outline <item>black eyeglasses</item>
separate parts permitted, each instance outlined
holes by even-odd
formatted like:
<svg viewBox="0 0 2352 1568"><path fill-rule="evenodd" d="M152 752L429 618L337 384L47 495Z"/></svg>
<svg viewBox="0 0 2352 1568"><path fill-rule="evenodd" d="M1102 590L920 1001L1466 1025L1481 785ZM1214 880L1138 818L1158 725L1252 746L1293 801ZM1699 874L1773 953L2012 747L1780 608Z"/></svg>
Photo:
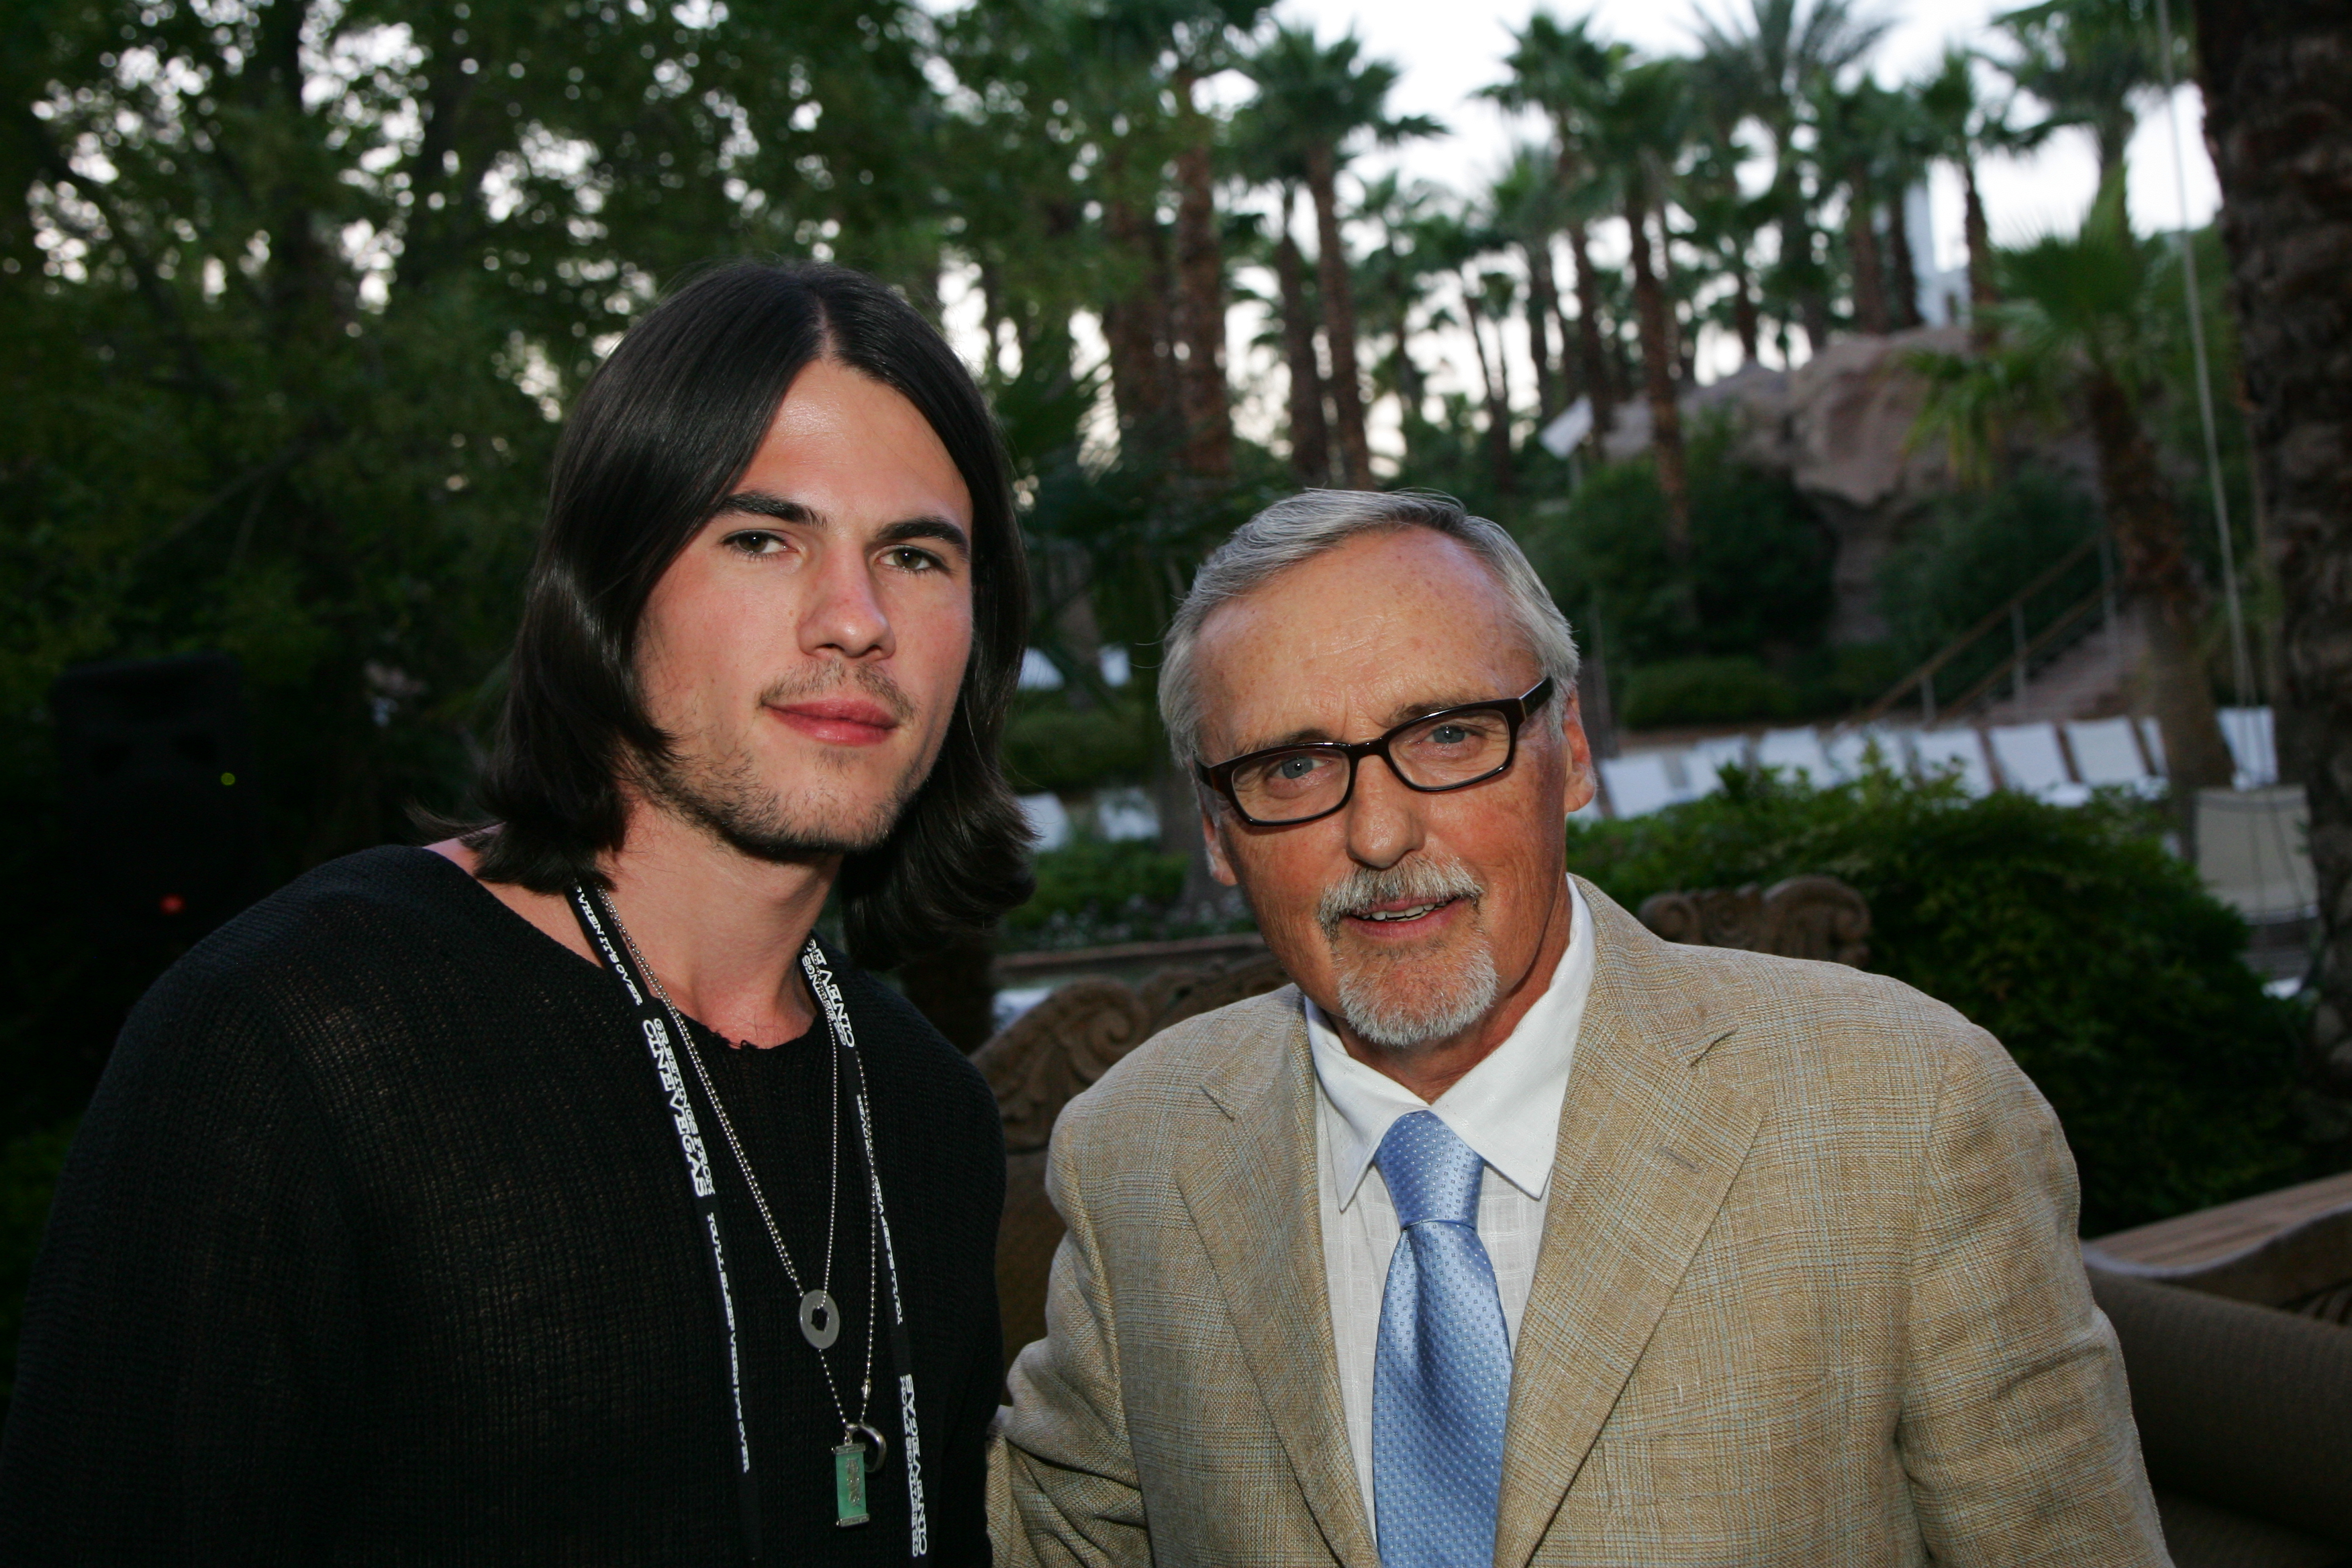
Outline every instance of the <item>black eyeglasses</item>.
<svg viewBox="0 0 2352 1568"><path fill-rule="evenodd" d="M1224 796L1245 822L1255 826L1288 826L1312 821L1339 811L1352 796L1358 764L1366 757L1380 756L1401 783L1420 793L1441 793L1465 788L1495 777L1512 766L1520 725L1553 696L1555 682L1548 676L1522 696L1449 708L1409 721L1373 740L1359 742L1307 742L1264 749L1196 770L1201 781Z"/></svg>

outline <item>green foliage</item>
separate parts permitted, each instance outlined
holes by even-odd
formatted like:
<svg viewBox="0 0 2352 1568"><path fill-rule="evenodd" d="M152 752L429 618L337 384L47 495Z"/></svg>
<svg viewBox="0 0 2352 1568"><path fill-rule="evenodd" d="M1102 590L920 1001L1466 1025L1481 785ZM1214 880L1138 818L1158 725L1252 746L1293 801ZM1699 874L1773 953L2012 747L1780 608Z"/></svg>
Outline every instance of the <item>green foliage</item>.
<svg viewBox="0 0 2352 1568"><path fill-rule="evenodd" d="M1597 610L1611 660L1633 665L1705 655L1771 656L1817 646L1833 603L1830 534L1789 483L1745 464L1735 456L1733 433L1719 422L1702 429L1688 447L1694 552L1685 574L1667 553L1665 503L1650 462L1642 459L1596 468L1559 513L1526 523L1522 542L1558 602L1580 621ZM1695 624L1683 607L1696 603Z"/></svg>
<svg viewBox="0 0 2352 1568"><path fill-rule="evenodd" d="M1141 783L1151 770L1160 743L1156 727L1141 704L1129 700L1080 711L1055 695L1050 701L1024 701L1009 725L1004 745L1005 770L1018 790L1087 791L1108 784Z"/></svg>
<svg viewBox="0 0 2352 1568"><path fill-rule="evenodd" d="M2095 503L2073 479L2042 468L2022 468L1990 489L1960 492L1942 498L1879 568L1880 605L1899 647L1909 659L1923 658L1968 628L2095 531L2099 521ZM2030 625L2081 597L2098 584L2098 563L2089 559L2043 596L2049 603L2029 605ZM1993 653L2007 655L2007 640L1996 638Z"/></svg>
<svg viewBox="0 0 2352 1568"><path fill-rule="evenodd" d="M24 1298L44 1231L54 1190L75 1126L70 1123L17 1136L0 1146L0 1415L11 1397Z"/></svg>
<svg viewBox="0 0 2352 1568"><path fill-rule="evenodd" d="M1685 724L1703 724L1790 718L1796 713L1798 699L1789 683L1752 657L1727 657L1675 660L1639 667L1625 682L1620 716L1626 726L1637 730Z"/></svg>
<svg viewBox="0 0 2352 1568"><path fill-rule="evenodd" d="M1012 947L1069 947L1160 936L1161 919L1181 892L1186 862L1184 856L1163 853L1154 842L1077 837L1061 849L1042 852L1034 858L1038 890L1029 902L1007 915L1003 925Z"/></svg>
<svg viewBox="0 0 2352 1568"><path fill-rule="evenodd" d="M1874 921L1871 965L1951 1005L2000 1038L2059 1112L2083 1175L2084 1234L2094 1235L2229 1200L2319 1173L2293 1106L2296 1011L2267 996L2242 961L2244 923L2201 889L2192 868L2162 848L2151 808L2115 798L2068 810L2005 792L1969 801L1950 783L1917 786L1885 773L1821 791L1751 773L1735 773L1726 792L1647 818L1569 826L1569 863L1631 908L1661 889L1764 882L1811 871L1843 877L1870 901Z"/></svg>

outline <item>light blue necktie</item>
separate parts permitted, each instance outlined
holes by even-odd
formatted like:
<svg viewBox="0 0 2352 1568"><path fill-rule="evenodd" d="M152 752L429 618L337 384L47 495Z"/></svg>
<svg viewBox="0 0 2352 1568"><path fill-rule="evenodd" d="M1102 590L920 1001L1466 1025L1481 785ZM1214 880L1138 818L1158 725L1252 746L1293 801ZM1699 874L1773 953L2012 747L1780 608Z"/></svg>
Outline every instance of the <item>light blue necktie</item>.
<svg viewBox="0 0 2352 1568"><path fill-rule="evenodd" d="M1486 1568L1493 1563L1511 1369L1510 1349L1491 1261L1475 1229L1484 1164L1481 1157L1433 1113L1423 1110L1393 1122L1375 1156L1402 1228L1387 1279L1377 1347L1373 1407L1373 1474L1378 1542L1381 1568Z"/></svg>

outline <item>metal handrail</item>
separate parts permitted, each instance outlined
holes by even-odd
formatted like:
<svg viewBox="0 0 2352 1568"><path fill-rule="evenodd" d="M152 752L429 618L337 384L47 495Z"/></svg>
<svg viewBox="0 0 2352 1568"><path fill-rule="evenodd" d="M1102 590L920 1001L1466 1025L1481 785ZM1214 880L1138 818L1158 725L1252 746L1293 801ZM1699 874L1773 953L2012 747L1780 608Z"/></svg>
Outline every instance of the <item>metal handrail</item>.
<svg viewBox="0 0 2352 1568"><path fill-rule="evenodd" d="M1905 693L1927 679L1988 632L2005 622L2028 598L2049 585L2098 548L2107 536L2105 528L2098 529L1975 624L1888 689L1851 722L1856 726L1865 726L1878 721Z"/></svg>
<svg viewBox="0 0 2352 1568"><path fill-rule="evenodd" d="M1945 708L1946 712L1958 717L1988 694L2014 669L2025 665L2083 616L2099 607L2108 594L2104 585L2053 619L2038 635Z"/></svg>

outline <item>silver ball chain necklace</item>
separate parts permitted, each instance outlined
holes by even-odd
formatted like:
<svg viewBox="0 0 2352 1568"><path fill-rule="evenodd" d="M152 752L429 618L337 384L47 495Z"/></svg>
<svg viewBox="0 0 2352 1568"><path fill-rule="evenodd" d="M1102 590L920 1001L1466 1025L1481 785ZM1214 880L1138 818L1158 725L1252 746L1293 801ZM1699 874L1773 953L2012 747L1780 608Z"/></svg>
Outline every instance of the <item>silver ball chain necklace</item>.
<svg viewBox="0 0 2352 1568"><path fill-rule="evenodd" d="M816 1352L842 1431L842 1441L830 1449L838 1527L866 1524L866 1476L879 1471L887 1457L887 1439L868 1419L876 1337L885 1304L880 1287L887 1268L894 1358L899 1372L902 1435L910 1504L910 1558L920 1561L929 1552L910 1349L874 1144L866 1081L845 1001L819 945L812 935L800 954L801 967L825 1021L831 1047L830 1154L824 1268L815 1289L807 1289L685 1020L603 890L575 884L570 900L585 936L603 956L633 1003L677 1134L710 1256L725 1340L737 1439L739 1495L749 1562L759 1560L759 1502L743 1408L737 1322L715 1199L716 1184L695 1111L672 1042L682 1047L797 1299L800 1332ZM855 1078L853 1099L868 1178L868 1323L856 1417L851 1420L826 1353L838 1339L842 1314L831 1291L839 1194L842 1059L847 1057Z"/></svg>

